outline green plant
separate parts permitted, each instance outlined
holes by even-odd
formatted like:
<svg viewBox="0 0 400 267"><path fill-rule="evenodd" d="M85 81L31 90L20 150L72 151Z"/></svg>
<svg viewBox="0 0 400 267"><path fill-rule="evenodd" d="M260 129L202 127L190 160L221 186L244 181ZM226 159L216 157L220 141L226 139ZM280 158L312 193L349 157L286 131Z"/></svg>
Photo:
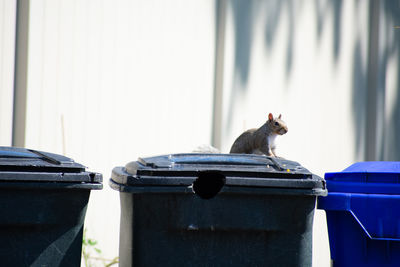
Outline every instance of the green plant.
<svg viewBox="0 0 400 267"><path fill-rule="evenodd" d="M101 256L102 252L97 246L98 242L94 239L90 238L87 237L87 229L84 229L82 244L82 256L84 264L85 267L93 267L95 262L100 263L102 263L104 267L109 267L120 262L118 257L116 257L112 259L107 259Z"/></svg>

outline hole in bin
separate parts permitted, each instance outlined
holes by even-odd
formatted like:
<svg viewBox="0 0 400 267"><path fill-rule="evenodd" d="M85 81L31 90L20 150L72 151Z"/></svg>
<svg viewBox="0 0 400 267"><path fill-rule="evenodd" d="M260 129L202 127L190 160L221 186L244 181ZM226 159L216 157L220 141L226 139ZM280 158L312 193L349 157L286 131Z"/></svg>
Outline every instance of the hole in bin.
<svg viewBox="0 0 400 267"><path fill-rule="evenodd" d="M96 174L94 173L89 173L89 177L90 177L92 182L94 182L94 180L96 176Z"/></svg>
<svg viewBox="0 0 400 267"><path fill-rule="evenodd" d="M193 189L194 193L198 195L201 198L206 199L210 199L216 196L221 190L225 183L226 179L224 175L222 173L213 171L210 171L206 172L200 172L198 178L194 181L193 185Z"/></svg>

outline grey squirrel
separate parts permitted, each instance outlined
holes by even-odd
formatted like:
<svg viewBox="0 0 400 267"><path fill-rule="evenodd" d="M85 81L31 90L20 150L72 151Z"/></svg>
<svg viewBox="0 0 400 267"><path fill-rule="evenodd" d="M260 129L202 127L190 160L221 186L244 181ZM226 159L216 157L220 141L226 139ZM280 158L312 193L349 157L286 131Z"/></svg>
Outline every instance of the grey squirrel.
<svg viewBox="0 0 400 267"><path fill-rule="evenodd" d="M279 135L287 134L288 128L285 122L281 118L280 114L277 119L273 117L272 113L269 113L267 121L260 128L256 129L250 129L244 132L236 139L231 148L230 153L255 154L265 154L266 156L270 156L277 157L276 152L275 138Z"/></svg>

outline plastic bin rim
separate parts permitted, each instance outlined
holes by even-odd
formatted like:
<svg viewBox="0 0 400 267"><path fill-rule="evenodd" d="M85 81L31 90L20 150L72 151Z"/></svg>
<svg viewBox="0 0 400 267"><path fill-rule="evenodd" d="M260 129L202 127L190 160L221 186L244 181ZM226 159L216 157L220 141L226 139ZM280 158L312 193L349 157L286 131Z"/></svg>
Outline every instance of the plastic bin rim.
<svg viewBox="0 0 400 267"><path fill-rule="evenodd" d="M235 186L224 186L219 193L228 194L241 194L272 195L289 195L310 196L314 196L314 197L327 195L327 190L322 188L288 188L266 187L257 187ZM153 185L133 186L119 183L115 181L111 178L109 181L109 186L113 189L122 193L142 194L161 193L175 193L194 194L192 186L165 186Z"/></svg>
<svg viewBox="0 0 400 267"><path fill-rule="evenodd" d="M358 162L351 165L342 171L340 172L325 172L325 178L328 179L337 176L341 176L341 177L350 175L355 174L361 175L366 174L364 175L373 174L386 174L384 175L391 174L396 175L400 174L400 162L396 161L366 161L362 162Z"/></svg>
<svg viewBox="0 0 400 267"><path fill-rule="evenodd" d="M327 192L325 180L315 175L312 175L312 179L295 179L267 178L247 177L233 176L235 177L226 176L226 180L223 188L242 188L247 191L256 190L264 190L273 189L290 190L294 192L301 192L306 191L313 195L326 196ZM204 170L197 172L193 172L191 176L181 176L177 177L163 176L151 176L141 177L133 176L126 172L125 168L120 166L113 169L111 178L110 179L110 184L113 189L120 191L121 188L126 188L123 190L137 190L134 188L146 188L150 191L154 188L165 188L166 192L171 187L186 189L191 187L197 178L196 174L203 172Z"/></svg>
<svg viewBox="0 0 400 267"><path fill-rule="evenodd" d="M352 204L352 197L364 197L366 202L368 199L379 198L390 198L397 199L400 203L400 195L393 195L371 194L353 193L333 192L329 192L328 196L324 198L318 200L317 204L317 208L323 210L327 212L334 211L339 211L346 212L350 213L352 217L361 228L367 237L372 240L396 241L399 242L400 238L392 237L388 236L384 237L378 237L373 235L366 225L360 218L359 214L363 210L359 210L358 206Z"/></svg>

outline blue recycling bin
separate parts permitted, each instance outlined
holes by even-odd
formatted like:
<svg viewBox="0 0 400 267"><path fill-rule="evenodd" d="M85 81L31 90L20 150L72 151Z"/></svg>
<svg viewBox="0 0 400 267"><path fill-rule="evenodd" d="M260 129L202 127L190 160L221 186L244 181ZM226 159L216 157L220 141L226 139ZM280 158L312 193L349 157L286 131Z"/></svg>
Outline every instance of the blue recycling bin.
<svg viewBox="0 0 400 267"><path fill-rule="evenodd" d="M326 211L332 266L336 267L357 266L373 267L400 266L400 162L359 162L340 172L325 174L329 196L318 199L318 208Z"/></svg>

